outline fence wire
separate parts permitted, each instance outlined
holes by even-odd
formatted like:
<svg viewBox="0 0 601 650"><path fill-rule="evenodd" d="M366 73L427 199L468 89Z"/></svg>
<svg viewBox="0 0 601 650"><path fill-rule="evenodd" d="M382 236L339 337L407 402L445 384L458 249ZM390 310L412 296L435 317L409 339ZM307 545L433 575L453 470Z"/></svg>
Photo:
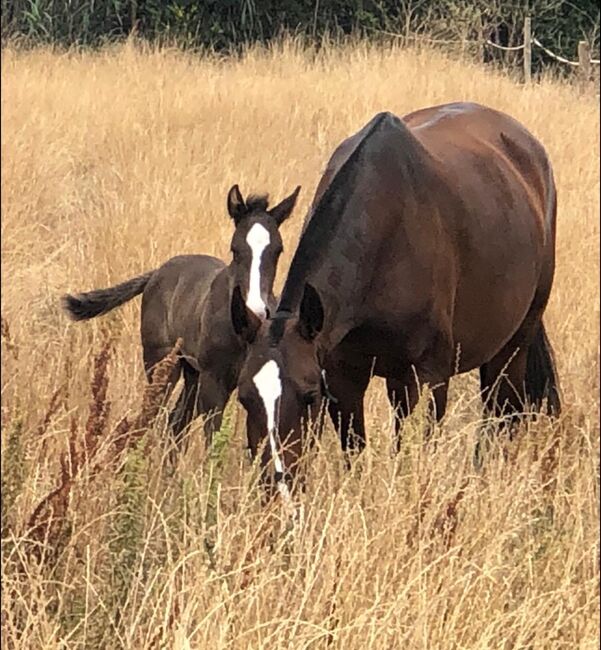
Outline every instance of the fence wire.
<svg viewBox="0 0 601 650"><path fill-rule="evenodd" d="M532 40L532 44L538 47L542 50L549 56L559 62L575 67L579 66L581 62L575 61L571 61L553 52L544 46L537 38L533 37ZM503 51L517 51L525 49L525 44L511 47L507 47L499 45L487 39L485 43L490 46ZM589 59L591 64L599 64L601 60L595 59Z"/></svg>
<svg viewBox="0 0 601 650"><path fill-rule="evenodd" d="M491 46L497 49L505 51L517 51L521 50L525 48L525 44L517 45L519 46L508 47L502 46L495 43L489 40L485 40L486 44Z"/></svg>

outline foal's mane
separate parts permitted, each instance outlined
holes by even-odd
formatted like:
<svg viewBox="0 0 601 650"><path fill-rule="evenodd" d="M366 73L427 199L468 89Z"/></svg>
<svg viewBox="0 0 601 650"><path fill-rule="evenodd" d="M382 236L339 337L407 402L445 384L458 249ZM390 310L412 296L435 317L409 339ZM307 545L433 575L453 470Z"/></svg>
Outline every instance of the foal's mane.
<svg viewBox="0 0 601 650"><path fill-rule="evenodd" d="M266 212L268 208L269 204L269 199L268 194L258 195L251 194L247 197L245 201L246 210L247 216L255 212Z"/></svg>
<svg viewBox="0 0 601 650"><path fill-rule="evenodd" d="M337 171L315 208L311 217L301 237L291 263L276 313L270 326L270 340L277 343L283 334L285 321L294 310L306 277L311 267L312 261L328 248L350 198L350 193L346 190L357 171L357 163L367 140L387 118L393 117L384 111L372 119L372 124L350 155Z"/></svg>

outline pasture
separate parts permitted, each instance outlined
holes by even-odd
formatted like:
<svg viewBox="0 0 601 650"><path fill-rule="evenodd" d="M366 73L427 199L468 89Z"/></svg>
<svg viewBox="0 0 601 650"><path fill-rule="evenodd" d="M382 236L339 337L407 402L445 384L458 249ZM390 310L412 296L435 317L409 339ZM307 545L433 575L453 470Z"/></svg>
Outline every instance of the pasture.
<svg viewBox="0 0 601 650"><path fill-rule="evenodd" d="M384 49L362 45L310 54L288 42L267 51L254 49L235 62L127 46L94 53L2 52L2 456L3 648L361 648L597 648L599 628L599 106L595 95L549 78L525 88L503 75L429 51ZM459 100L476 101L504 111L521 121L545 146L554 167L558 189L557 271L545 322L556 356L565 407L560 421L528 422L504 454L493 453L482 475L473 472L472 453L481 414L475 375L452 379L447 413L435 449L422 446L423 404L410 419L399 458L390 456L392 417L381 381L372 381L367 399L368 448L351 472L346 472L336 435L330 425L311 460L301 519L291 532L277 509L268 517L261 508L254 473L245 454L243 410L232 399L215 450L206 456L200 419L191 427L191 444L172 472L165 460L165 415L145 386L139 334L139 298L101 319L72 324L60 310L60 294L108 286L157 267L173 255L202 252L226 259L233 227L226 210L226 192L236 182L243 192L269 192L275 203L303 185L293 216L282 225L284 248L275 285L279 290L321 172L334 147L381 109L403 114L424 106ZM43 500L60 485L66 486L55 500ZM54 503L54 520L45 523Z"/></svg>

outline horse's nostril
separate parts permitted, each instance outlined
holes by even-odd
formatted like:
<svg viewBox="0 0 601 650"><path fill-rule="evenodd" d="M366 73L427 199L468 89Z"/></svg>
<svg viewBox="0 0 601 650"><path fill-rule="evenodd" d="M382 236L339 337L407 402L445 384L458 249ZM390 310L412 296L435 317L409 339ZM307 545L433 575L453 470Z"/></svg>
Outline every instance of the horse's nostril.
<svg viewBox="0 0 601 650"><path fill-rule="evenodd" d="M270 319L270 312L269 308L266 308L265 311L265 315L266 319Z"/></svg>

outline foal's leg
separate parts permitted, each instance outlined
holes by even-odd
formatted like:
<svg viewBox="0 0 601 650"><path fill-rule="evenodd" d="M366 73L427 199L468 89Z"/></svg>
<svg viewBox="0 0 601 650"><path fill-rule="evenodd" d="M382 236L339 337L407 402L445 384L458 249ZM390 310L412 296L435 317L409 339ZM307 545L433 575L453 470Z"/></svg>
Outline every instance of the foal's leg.
<svg viewBox="0 0 601 650"><path fill-rule="evenodd" d="M152 383L154 371L156 367L171 351L173 347L163 346L144 346L143 351L143 358L145 371L148 382ZM166 390L167 397L171 394L180 376L181 370L181 360L178 359L172 369L167 383Z"/></svg>
<svg viewBox="0 0 601 650"><path fill-rule="evenodd" d="M184 359L179 358L170 373L165 391L165 402L173 391L182 372L184 377L184 383L175 405L169 415L169 428L178 448L181 444L184 430L193 418L193 413L198 383L198 373ZM172 350L172 346L156 346L146 345L143 350L144 364L148 382L152 384L154 371L158 363L164 359Z"/></svg>
<svg viewBox="0 0 601 650"><path fill-rule="evenodd" d="M231 394L232 390L227 387L224 381L210 373L203 372L199 378L199 387L196 399L196 413L205 415L204 430L207 449L212 443L213 435L221 428L223 417L225 407Z"/></svg>
<svg viewBox="0 0 601 650"><path fill-rule="evenodd" d="M370 368L358 368L341 363L327 372L327 379L330 392L336 399L338 403L328 402L329 413L335 427L339 428L342 448L345 453L355 451L361 452L365 448L366 435L365 430L363 401L370 377Z"/></svg>
<svg viewBox="0 0 601 650"><path fill-rule="evenodd" d="M418 402L420 393L425 383L429 384L432 391L432 399L429 404L429 412L439 422L444 416L446 409L449 379L427 380L416 372L408 372L403 380L388 378L386 381L388 398L395 413L394 423L397 454L400 450L402 421L410 415ZM426 439L431 436L431 427L429 423L426 432Z"/></svg>
<svg viewBox="0 0 601 650"><path fill-rule="evenodd" d="M183 371L184 383L175 406L169 416L169 423L172 434L177 445L181 445L184 431L196 416L195 410L197 395L199 388L199 373L183 359L181 362Z"/></svg>

